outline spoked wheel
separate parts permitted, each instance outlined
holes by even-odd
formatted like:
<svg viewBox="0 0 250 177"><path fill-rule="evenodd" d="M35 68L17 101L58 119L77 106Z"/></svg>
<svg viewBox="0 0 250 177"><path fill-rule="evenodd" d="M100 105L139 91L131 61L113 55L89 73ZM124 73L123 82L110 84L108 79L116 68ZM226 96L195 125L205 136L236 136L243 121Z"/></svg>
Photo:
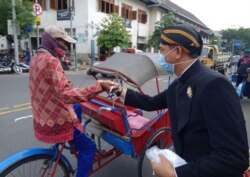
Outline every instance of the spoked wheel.
<svg viewBox="0 0 250 177"><path fill-rule="evenodd" d="M13 68L13 71L17 74L21 74L22 72L22 68L21 67L16 65L15 63L12 68Z"/></svg>
<svg viewBox="0 0 250 177"><path fill-rule="evenodd" d="M138 177L152 177L153 175L153 169L152 171L150 160L146 157L145 156L146 150L154 146L156 146L160 149L163 149L169 147L171 143L171 129L166 127L164 127L159 129L149 138L142 151L138 164Z"/></svg>
<svg viewBox="0 0 250 177"><path fill-rule="evenodd" d="M51 163L52 156L51 156L47 154L40 154L38 155L30 156L15 163L0 174L1 177L50 177L51 175L52 170L55 163L53 162ZM54 177L70 177L70 173L69 170L65 164L60 160L55 173Z"/></svg>

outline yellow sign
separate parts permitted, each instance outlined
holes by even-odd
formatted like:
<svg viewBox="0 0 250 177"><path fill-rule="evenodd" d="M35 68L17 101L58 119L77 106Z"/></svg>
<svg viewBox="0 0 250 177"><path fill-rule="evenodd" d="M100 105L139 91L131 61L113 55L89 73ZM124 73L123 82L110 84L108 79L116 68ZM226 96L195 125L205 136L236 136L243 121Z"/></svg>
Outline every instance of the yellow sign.
<svg viewBox="0 0 250 177"><path fill-rule="evenodd" d="M37 25L40 25L41 21L41 20L40 16L36 16L36 17L35 21Z"/></svg>

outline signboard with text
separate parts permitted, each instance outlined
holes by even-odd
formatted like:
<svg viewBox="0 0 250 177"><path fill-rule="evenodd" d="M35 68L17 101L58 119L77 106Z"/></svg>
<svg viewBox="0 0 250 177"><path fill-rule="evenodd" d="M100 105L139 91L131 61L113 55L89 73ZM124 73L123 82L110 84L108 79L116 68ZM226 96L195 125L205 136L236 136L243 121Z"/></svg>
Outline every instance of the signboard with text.
<svg viewBox="0 0 250 177"><path fill-rule="evenodd" d="M128 28L132 28L132 20L127 19L123 19L123 21L124 25Z"/></svg>
<svg viewBox="0 0 250 177"><path fill-rule="evenodd" d="M57 20L59 21L66 20L70 20L70 11L68 10L58 10L57 13Z"/></svg>

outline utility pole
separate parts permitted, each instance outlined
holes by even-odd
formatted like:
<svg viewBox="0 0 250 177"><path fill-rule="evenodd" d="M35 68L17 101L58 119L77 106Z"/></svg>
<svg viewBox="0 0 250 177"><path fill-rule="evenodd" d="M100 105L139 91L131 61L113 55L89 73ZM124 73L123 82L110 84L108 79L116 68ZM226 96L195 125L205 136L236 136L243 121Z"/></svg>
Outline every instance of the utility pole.
<svg viewBox="0 0 250 177"><path fill-rule="evenodd" d="M37 49L38 49L40 41L39 43L39 32L38 23L37 22L36 27L37 41ZM38 0L34 1L37 3L38 3Z"/></svg>
<svg viewBox="0 0 250 177"><path fill-rule="evenodd" d="M138 50L139 38L139 18L137 21L137 34L136 47Z"/></svg>
<svg viewBox="0 0 250 177"><path fill-rule="evenodd" d="M16 4L15 6L15 0L12 0L12 18L13 22L12 23L13 27L13 31L14 45L14 52L15 62L17 66L19 64L18 51L18 46L17 31L16 16L16 12L15 8Z"/></svg>
<svg viewBox="0 0 250 177"><path fill-rule="evenodd" d="M29 36L28 40L29 38L28 43L29 50L30 58L30 60L33 55L32 52L31 38L30 32L28 36Z"/></svg>
<svg viewBox="0 0 250 177"><path fill-rule="evenodd" d="M70 35L73 39L73 28L72 25L73 27L72 20L73 20L72 17L72 13L73 9L72 4L72 0L69 0L69 7L70 21ZM73 50L73 45L71 42L70 47L70 57L73 56L74 56L75 69L77 69L77 65L76 56L74 54L76 53L73 52L74 48Z"/></svg>
<svg viewBox="0 0 250 177"><path fill-rule="evenodd" d="M39 43L39 30L38 25L37 23L36 27L37 41L37 50L39 46L40 41Z"/></svg>
<svg viewBox="0 0 250 177"><path fill-rule="evenodd" d="M95 27L93 22L92 20L90 25L91 31L91 67L94 63L95 59L95 48L94 33L94 27Z"/></svg>
<svg viewBox="0 0 250 177"><path fill-rule="evenodd" d="M234 55L234 40L232 43L232 55Z"/></svg>

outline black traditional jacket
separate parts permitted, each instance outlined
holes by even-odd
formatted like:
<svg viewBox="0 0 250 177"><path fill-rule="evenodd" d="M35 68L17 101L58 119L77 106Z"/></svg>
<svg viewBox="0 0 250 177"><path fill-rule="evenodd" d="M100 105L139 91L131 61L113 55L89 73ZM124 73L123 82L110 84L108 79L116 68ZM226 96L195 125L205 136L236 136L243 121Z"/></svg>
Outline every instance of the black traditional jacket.
<svg viewBox="0 0 250 177"><path fill-rule="evenodd" d="M232 84L221 74L206 68L197 60L181 77L177 79L170 85L168 89L155 96L151 97L132 90L128 89L125 99L125 104L149 111L158 110L168 108L171 120L172 136L176 153L189 163L175 169L178 177L242 177L243 172L246 170L249 164L249 157L247 137L245 122L239 99Z"/></svg>

